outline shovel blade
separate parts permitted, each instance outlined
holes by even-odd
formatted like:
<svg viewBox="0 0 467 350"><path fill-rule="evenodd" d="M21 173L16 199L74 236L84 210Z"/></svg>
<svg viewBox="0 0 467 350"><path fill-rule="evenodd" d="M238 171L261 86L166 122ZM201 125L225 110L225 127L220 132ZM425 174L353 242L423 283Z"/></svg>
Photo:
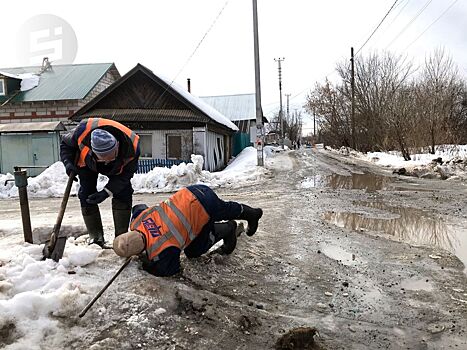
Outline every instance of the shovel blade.
<svg viewBox="0 0 467 350"><path fill-rule="evenodd" d="M65 237L59 237L56 241L54 248L51 253L50 256L50 258L54 260L56 262L58 262L63 256L64 251L67 238Z"/></svg>
<svg viewBox="0 0 467 350"><path fill-rule="evenodd" d="M67 238L66 236L56 238L53 233L51 237L49 240L47 240L42 251L43 255L43 260L50 258L57 262L63 257L64 250Z"/></svg>

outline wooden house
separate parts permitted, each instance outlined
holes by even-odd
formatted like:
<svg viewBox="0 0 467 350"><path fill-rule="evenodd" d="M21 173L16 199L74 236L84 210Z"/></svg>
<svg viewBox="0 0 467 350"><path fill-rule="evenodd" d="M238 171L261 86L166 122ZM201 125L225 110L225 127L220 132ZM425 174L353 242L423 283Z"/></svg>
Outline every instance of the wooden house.
<svg viewBox="0 0 467 350"><path fill-rule="evenodd" d="M211 171L223 169L232 155L232 136L238 130L237 126L219 112L172 81L154 73L139 63L120 79L77 111L70 119L77 122L90 117L102 117L118 121L132 129L140 136L141 154L141 159L190 161L192 154L204 155L204 169Z"/></svg>

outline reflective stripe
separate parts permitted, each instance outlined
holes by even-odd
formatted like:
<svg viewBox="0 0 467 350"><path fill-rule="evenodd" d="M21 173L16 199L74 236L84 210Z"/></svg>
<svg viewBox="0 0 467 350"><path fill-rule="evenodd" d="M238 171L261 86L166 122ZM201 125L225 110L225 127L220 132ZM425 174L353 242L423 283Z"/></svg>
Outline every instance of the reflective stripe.
<svg viewBox="0 0 467 350"><path fill-rule="evenodd" d="M174 205L170 200L167 200L166 203L174 212L185 228L188 233L190 240L193 241L196 237L192 231L192 229L191 225L183 214L179 209L179 208Z"/></svg>
<svg viewBox="0 0 467 350"><path fill-rule="evenodd" d="M102 120L99 118L90 118L90 121L92 121L91 126L91 130L97 129L96 128L99 126L99 122Z"/></svg>
<svg viewBox="0 0 467 350"><path fill-rule="evenodd" d="M159 206L156 206L155 208L161 218L168 227L173 236L174 236L180 245L180 248L183 250L185 247L185 240L163 209ZM169 233L165 234L166 235Z"/></svg>
<svg viewBox="0 0 467 350"><path fill-rule="evenodd" d="M162 236L153 244L149 247L148 246L147 252L149 257L156 251L167 241L171 238L172 238L172 235L169 231L168 233ZM158 261L153 259L152 261Z"/></svg>

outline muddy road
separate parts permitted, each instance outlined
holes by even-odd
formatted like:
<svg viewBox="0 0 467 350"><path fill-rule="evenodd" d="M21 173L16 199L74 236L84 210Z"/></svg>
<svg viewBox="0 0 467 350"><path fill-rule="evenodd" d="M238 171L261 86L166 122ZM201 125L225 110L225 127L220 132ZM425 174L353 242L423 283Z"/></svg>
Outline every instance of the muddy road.
<svg viewBox="0 0 467 350"><path fill-rule="evenodd" d="M467 262L467 187L461 183L438 180L425 180L393 175L387 170L330 151L300 150L278 155L270 167L268 177L261 185L234 190L219 189L215 191L223 198L261 207L265 210L257 234L252 237L240 236L235 253L227 257L212 254L193 260L182 259L183 272L177 277L157 278L139 269L137 262L132 262L82 320L76 317L58 319L67 334L67 340L57 345L51 336L43 345L76 349L273 349L280 338L296 327L314 327L320 333L313 348L326 349L467 349L467 276L463 262ZM103 285L124 261L107 250L95 263L101 268L89 271L89 279L101 279ZM80 220L78 201L72 197L65 221ZM135 195L134 202L157 203L168 195ZM30 209L46 211L43 201L32 200ZM111 234L111 218L108 212L104 217ZM305 347L289 343L287 349L300 349ZM98 290L86 290L90 299ZM60 199L51 199L46 202L56 205Z"/></svg>

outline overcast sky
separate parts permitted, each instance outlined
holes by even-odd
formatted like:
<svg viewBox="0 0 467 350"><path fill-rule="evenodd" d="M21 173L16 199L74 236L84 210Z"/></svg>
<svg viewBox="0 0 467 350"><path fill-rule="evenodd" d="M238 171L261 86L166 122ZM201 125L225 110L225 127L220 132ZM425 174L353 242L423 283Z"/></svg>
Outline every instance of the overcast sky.
<svg viewBox="0 0 467 350"><path fill-rule="evenodd" d="M42 1L24 0L3 2L0 29L2 33L2 47L0 57L0 67L24 66L24 57L18 57L18 47L26 45L24 37L18 37L29 19L40 14L52 14L65 20L75 32L77 40L77 53L73 63L114 62L122 75L139 63L186 87L186 78L191 78L192 93L198 96L249 93L255 92L253 44L252 0L170 0L110 1L98 0L62 1L54 0ZM279 107L278 67L273 58L282 58L283 104L286 109L286 94L291 94L290 110L297 108L303 103L307 91L327 76L332 77L336 62L349 58L351 45L358 50L393 4L395 0L282 0L258 0L259 42L260 50L262 101L264 112ZM399 0L381 27L359 54L365 55L375 49L406 53L410 59L421 60L437 47L444 47L452 55L462 74L466 73L467 0ZM423 32L452 4L451 8L419 38ZM425 10L415 17L426 6ZM202 43L196 48L204 36Z"/></svg>

